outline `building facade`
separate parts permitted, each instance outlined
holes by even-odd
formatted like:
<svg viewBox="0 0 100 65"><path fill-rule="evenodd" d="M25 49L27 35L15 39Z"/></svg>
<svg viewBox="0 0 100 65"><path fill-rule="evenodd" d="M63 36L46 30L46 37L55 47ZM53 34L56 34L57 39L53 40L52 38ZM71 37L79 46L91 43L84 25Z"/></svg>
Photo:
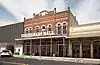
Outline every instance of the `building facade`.
<svg viewBox="0 0 100 65"><path fill-rule="evenodd" d="M68 6L68 10L59 12L56 11L56 9L55 7L53 11L48 11L44 10L42 11L38 14L33 13L33 17L28 19L24 18L23 33L22 33L20 38L16 38L15 41L16 39L15 49L15 53L17 52L21 55L23 54L28 55L45 56L51 56L68 57L72 57L95 58L100 58L100 36L99 32L100 28L100 23L92 23L88 24L78 25L78 22L76 21L76 17L72 14L69 7Z"/></svg>
<svg viewBox="0 0 100 65"><path fill-rule="evenodd" d="M24 31L22 35L21 33L21 37L20 39L16 39L16 40L23 41L23 53L26 54L30 55L33 54L43 56L53 56L55 54L57 56L62 56L60 57L67 56L68 54L71 55L71 53L69 50L71 49L68 50L69 46L68 47L69 43L68 45L69 40L68 42L69 39L67 39L69 36L69 29L70 25L75 23L76 26L77 24L77 23L74 16L71 14L70 9L69 7L68 10L59 12L56 12L56 8L55 7L53 11L48 11L44 10L39 13L40 14L35 14L34 12L33 17L33 18L28 19L24 18ZM69 21L74 21L74 22L70 24Z"/></svg>
<svg viewBox="0 0 100 65"><path fill-rule="evenodd" d="M8 49L12 51L14 54L14 50L15 38L20 38L21 36L20 35L22 32L23 28L22 25L23 27L23 22L19 22L21 23L9 24L11 25L1 26L0 29L0 52L3 50Z"/></svg>

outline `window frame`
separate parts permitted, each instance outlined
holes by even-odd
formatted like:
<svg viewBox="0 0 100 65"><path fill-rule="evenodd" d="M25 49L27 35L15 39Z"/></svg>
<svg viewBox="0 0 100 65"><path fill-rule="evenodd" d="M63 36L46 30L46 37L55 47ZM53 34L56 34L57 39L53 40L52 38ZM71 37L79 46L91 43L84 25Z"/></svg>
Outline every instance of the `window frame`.
<svg viewBox="0 0 100 65"><path fill-rule="evenodd" d="M53 24L48 24L47 27L47 31L52 31L52 25ZM50 29L51 27L51 30L48 29ZM49 28L49 26L50 26L50 27Z"/></svg>

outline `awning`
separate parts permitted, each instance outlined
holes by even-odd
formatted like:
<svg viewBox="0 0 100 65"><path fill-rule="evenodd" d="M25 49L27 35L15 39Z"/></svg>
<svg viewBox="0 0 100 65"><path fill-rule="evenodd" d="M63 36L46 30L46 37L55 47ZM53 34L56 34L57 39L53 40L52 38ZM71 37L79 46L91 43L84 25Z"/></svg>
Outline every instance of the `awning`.
<svg viewBox="0 0 100 65"><path fill-rule="evenodd" d="M16 41L20 40L19 41L23 40L27 40L36 39L43 39L56 38L69 38L67 36L63 35L59 36L49 36L41 37L37 37L27 38L23 38L15 39Z"/></svg>

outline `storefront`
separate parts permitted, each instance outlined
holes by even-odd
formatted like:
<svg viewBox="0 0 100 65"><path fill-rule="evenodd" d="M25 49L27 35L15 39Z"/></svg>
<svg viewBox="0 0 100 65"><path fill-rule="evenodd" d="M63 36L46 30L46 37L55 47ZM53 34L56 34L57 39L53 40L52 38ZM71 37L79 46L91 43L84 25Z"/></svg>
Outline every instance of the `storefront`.
<svg viewBox="0 0 100 65"><path fill-rule="evenodd" d="M100 41L95 41L94 44L94 53L93 51L94 58L99 58L100 60Z"/></svg>
<svg viewBox="0 0 100 65"><path fill-rule="evenodd" d="M68 43L67 42L69 41L64 38L66 37L62 37L60 38L52 38L40 39L42 38L38 39L34 39L26 40L22 40L24 41L23 48L23 52L25 55L29 55L42 56L61 56L59 57L67 56L68 50Z"/></svg>

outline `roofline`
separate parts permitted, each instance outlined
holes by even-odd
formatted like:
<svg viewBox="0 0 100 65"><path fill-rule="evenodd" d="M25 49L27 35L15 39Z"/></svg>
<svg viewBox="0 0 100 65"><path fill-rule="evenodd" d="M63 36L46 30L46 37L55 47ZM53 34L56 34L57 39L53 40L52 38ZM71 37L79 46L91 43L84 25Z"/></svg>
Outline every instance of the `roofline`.
<svg viewBox="0 0 100 65"><path fill-rule="evenodd" d="M84 26L91 25L95 25L100 24L100 22L95 22L93 23L82 24L77 25L79 26Z"/></svg>
<svg viewBox="0 0 100 65"><path fill-rule="evenodd" d="M12 25L22 23L24 22L16 22L14 23L8 24L0 26L1 27L9 26Z"/></svg>

